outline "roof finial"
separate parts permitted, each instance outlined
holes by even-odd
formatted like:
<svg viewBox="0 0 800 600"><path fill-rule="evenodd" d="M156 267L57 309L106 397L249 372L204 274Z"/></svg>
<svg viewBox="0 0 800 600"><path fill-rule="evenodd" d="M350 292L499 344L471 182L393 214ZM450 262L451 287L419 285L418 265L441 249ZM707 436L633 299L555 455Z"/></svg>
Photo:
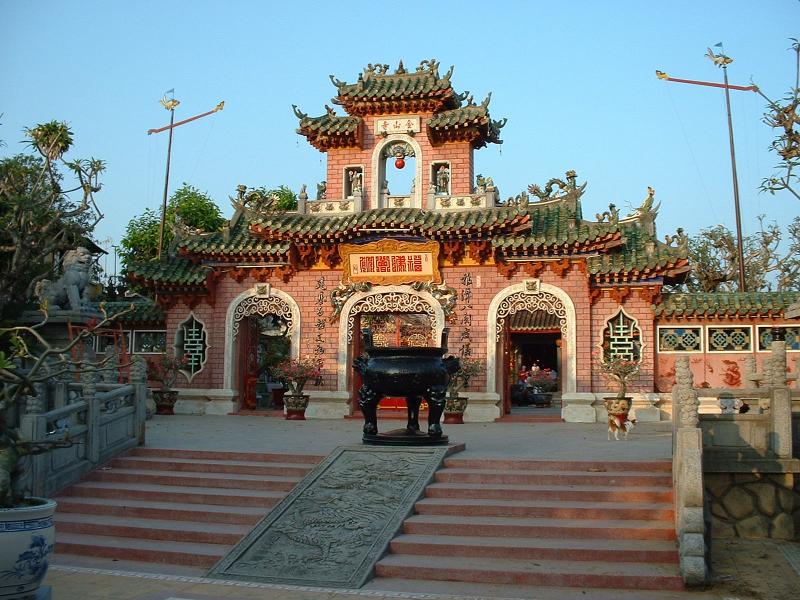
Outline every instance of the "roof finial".
<svg viewBox="0 0 800 600"><path fill-rule="evenodd" d="M294 113L298 119L304 119L308 117L307 113L305 113L299 110L297 106L293 104L292 106Z"/></svg>
<svg viewBox="0 0 800 600"><path fill-rule="evenodd" d="M395 74L405 74L408 72L407 71L404 67L402 59L401 59L399 63L399 65L396 71L395 70Z"/></svg>
<svg viewBox="0 0 800 600"><path fill-rule="evenodd" d="M336 87L340 89L346 85L346 82L339 80L333 75L332 74L328 76L332 82Z"/></svg>

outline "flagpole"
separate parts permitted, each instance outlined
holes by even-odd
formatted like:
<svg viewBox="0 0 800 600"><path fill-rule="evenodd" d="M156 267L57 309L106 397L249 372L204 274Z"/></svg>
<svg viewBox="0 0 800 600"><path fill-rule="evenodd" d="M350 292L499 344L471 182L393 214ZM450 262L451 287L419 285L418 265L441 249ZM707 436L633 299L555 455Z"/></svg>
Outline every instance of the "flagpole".
<svg viewBox="0 0 800 600"><path fill-rule="evenodd" d="M727 74L727 65L734 60L724 54L723 43L719 43L714 46L720 48L720 54L716 54L708 47L707 57L718 67L723 67L724 84L709 82L674 78L661 71L656 70L656 76L662 80L680 83L724 88L726 103L733 185L736 224L738 280L738 291L746 293L746 285L743 248L743 242L738 181L735 156L735 150L730 99L730 90L750 91L759 92L758 87L754 85L748 86L729 85Z"/></svg>
<svg viewBox="0 0 800 600"><path fill-rule="evenodd" d="M173 97L167 100L167 94L174 93L174 89L166 92L160 102L165 109L170 111L170 125L155 129L151 129L147 131L148 135L159 133L168 129L169 134L165 180L161 211L157 257L159 260L162 256L165 231L165 227L168 193L170 171L172 140L173 142L173 129L179 126L213 114L223 109L225 102L221 102L213 109L204 113L185 119L177 123L174 122L174 110L181 103Z"/></svg>
<svg viewBox="0 0 800 600"><path fill-rule="evenodd" d="M161 212L157 258L160 259L162 255L167 204L169 180L171 156L171 151L173 136L174 110L177 104L173 103L169 103L170 107L170 122L168 146L165 180L162 203Z"/></svg>
<svg viewBox="0 0 800 600"><path fill-rule="evenodd" d="M746 285L744 261L742 229L740 207L739 190L736 163L734 139L730 98L730 94L728 86L727 64L723 64L722 68L724 76L727 118L732 174L735 211L737 246L738 278L738 282L739 292L747 292Z"/></svg>

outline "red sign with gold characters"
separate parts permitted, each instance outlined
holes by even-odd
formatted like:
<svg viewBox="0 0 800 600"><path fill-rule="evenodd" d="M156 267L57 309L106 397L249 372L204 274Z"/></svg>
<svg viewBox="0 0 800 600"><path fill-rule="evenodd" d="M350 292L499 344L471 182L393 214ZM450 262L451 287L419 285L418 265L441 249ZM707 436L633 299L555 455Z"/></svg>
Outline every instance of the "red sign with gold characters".
<svg viewBox="0 0 800 600"><path fill-rule="evenodd" d="M342 283L355 282L369 282L375 284L399 284L420 281L441 283L441 275L438 268L438 257L439 245L436 241L424 242L415 242L395 240L381 240L361 245L343 244L338 248L343 264Z"/></svg>

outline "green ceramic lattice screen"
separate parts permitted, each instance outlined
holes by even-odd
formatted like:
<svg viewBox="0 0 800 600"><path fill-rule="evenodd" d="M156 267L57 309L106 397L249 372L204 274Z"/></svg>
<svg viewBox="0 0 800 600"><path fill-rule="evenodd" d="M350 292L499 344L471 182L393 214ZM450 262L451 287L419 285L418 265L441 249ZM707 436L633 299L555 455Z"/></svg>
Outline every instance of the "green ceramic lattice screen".
<svg viewBox="0 0 800 600"><path fill-rule="evenodd" d="M196 318L193 313L179 325L176 335L175 347L177 355L183 357L186 365L181 370L190 381L197 373L201 371L207 359L207 334L203 322Z"/></svg>
<svg viewBox="0 0 800 600"><path fill-rule="evenodd" d="M782 327L784 331L787 351L800 351L800 327ZM769 351L773 336L771 326L758 326L758 351Z"/></svg>
<svg viewBox="0 0 800 600"><path fill-rule="evenodd" d="M702 327L658 327L658 352L702 352Z"/></svg>
<svg viewBox="0 0 800 600"><path fill-rule="evenodd" d="M604 329L602 346L604 359L609 358L620 358L637 362L641 360L641 332L635 319L628 316L621 308L616 314L607 321Z"/></svg>
<svg viewBox="0 0 800 600"><path fill-rule="evenodd" d="M749 326L736 326L732 327L707 327L707 343L709 352L748 352L752 350L752 328Z"/></svg>

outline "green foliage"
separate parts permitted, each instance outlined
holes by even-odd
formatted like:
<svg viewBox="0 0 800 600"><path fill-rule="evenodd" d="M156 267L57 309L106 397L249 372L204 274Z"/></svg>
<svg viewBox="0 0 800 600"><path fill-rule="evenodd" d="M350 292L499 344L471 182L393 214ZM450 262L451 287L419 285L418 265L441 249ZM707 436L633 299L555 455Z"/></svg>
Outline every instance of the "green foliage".
<svg viewBox="0 0 800 600"><path fill-rule="evenodd" d="M219 208L210 197L185 182L172 196L168 202L165 220L164 243L162 248L167 249L174 238L173 228L178 221L184 226L208 232L218 231L225 222ZM120 253L123 270L131 262L151 260L157 257L160 223L160 214L148 207L144 213L134 218L126 227L126 233L120 243L122 249Z"/></svg>
<svg viewBox="0 0 800 600"><path fill-rule="evenodd" d="M759 89L758 92L768 103L767 111L764 115L763 121L769 126L777 130L778 134L770 145L770 149L778 155L779 161L775 168L775 172L769 177L764 179L760 187L762 192L767 192L773 195L777 192L786 191L793 195L796 199L800 200L800 179L796 173L800 166L800 132L797 128L800 118L798 111L800 104L800 41L791 37L792 44L790 49L795 53L794 84L780 101L773 101Z"/></svg>
<svg viewBox="0 0 800 600"><path fill-rule="evenodd" d="M759 221L759 231L743 238L743 251L745 267L745 280L748 291L787 291L800 289L800 217L796 217L787 226L785 233L776 222L767 223L761 215ZM689 258L693 270L683 289L692 292L736 291L738 278L738 264L735 235L722 224L703 230L689 241Z"/></svg>
<svg viewBox="0 0 800 600"><path fill-rule="evenodd" d="M465 357L459 357L459 369L451 377L448 386L448 391L451 398L457 398L459 393L465 388L469 387L470 382L473 378L481 376L485 371L485 367L484 362L480 359Z"/></svg>
<svg viewBox="0 0 800 600"><path fill-rule="evenodd" d="M278 200L275 207L277 210L288 211L297 209L297 195L285 185L280 185L278 188L267 191L267 196L276 196Z"/></svg>
<svg viewBox="0 0 800 600"><path fill-rule="evenodd" d="M59 122L54 120L46 123L40 124L33 128L26 128L25 131L30 140L31 145L42 155L52 160L60 158L67 152L72 145L73 141L72 132L66 122Z"/></svg>
<svg viewBox="0 0 800 600"><path fill-rule="evenodd" d="M34 287L41 279L55 277L54 261L67 250L72 249L91 236L94 226L103 217L94 201L94 195L100 188L99 178L105 168L104 162L96 159L66 161L63 154L72 146L72 133L65 123L53 121L25 130L35 154L21 154L0 160L0 320L5 321L15 318L33 296ZM59 166L76 182L70 189L64 189L64 179Z"/></svg>

